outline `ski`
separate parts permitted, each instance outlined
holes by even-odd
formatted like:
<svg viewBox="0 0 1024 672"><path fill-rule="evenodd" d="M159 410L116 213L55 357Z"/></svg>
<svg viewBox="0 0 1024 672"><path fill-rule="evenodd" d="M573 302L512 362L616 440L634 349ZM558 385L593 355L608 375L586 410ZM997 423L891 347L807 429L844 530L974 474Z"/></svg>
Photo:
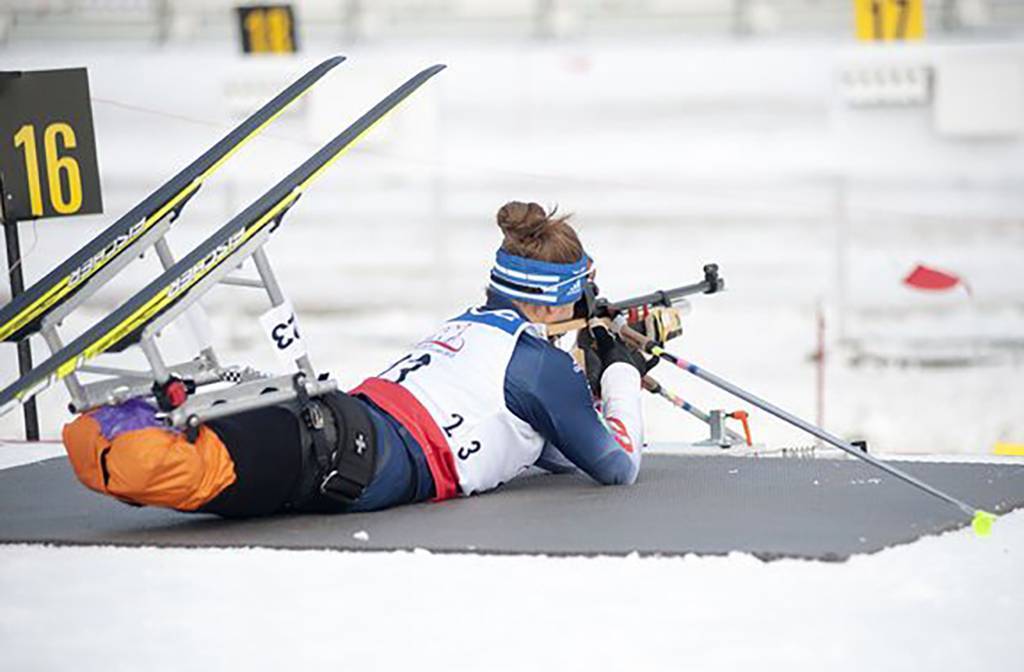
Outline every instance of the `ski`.
<svg viewBox="0 0 1024 672"><path fill-rule="evenodd" d="M184 206L210 176L214 173L237 151L285 111L329 71L346 59L341 55L322 62L310 70L232 130L197 159L162 185L78 251L0 310L0 341L19 341L38 331L44 318L82 289L95 274L127 251L147 232L168 216L174 221Z"/></svg>
<svg viewBox="0 0 1024 672"><path fill-rule="evenodd" d="M117 352L137 342L146 327L154 324L162 314L180 304L195 291L197 295L239 266L242 260L259 248L280 224L284 215L317 177L339 158L356 142L414 92L446 66L436 65L422 71L401 85L272 188L116 310L13 384L0 392L0 415L8 412L56 382L75 372L88 361L105 352Z"/></svg>

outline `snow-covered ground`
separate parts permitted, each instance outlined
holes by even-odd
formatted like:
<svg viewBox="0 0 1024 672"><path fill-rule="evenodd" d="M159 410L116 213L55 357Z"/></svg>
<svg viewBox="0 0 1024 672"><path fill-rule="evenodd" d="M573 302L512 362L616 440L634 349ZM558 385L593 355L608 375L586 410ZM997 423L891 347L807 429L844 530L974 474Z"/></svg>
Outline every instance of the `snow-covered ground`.
<svg viewBox="0 0 1024 672"><path fill-rule="evenodd" d="M154 549L0 546L0 668L7 670L121 670L300 669L319 664L347 670L682 670L931 670L1006 670L1019 668L1024 650L1018 627L1024 615L1024 514L1018 511L1000 520L992 537L978 540L967 529L836 564L789 560L764 563L749 556L662 558L569 558L436 555L425 552L363 553L311 551Z"/></svg>

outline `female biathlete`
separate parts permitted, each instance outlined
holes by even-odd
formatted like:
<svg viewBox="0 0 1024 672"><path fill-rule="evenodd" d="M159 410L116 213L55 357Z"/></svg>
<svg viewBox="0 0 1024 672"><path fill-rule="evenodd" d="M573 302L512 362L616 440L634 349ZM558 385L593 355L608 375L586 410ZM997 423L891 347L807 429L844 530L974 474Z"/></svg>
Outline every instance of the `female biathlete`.
<svg viewBox="0 0 1024 672"><path fill-rule="evenodd" d="M596 329L590 375L601 395L596 401L585 376L569 354L549 342L544 325L570 319L592 265L567 217L551 217L536 203L509 202L498 211L497 222L505 236L491 273L486 302L445 323L379 376L369 378L348 394L336 392L292 404L248 411L204 423L191 438L160 423L154 407L138 399L84 413L64 428L63 441L76 475L88 487L131 504L160 506L232 517L260 516L285 511L337 512L370 511L426 500L441 500L495 489L534 464L555 472L576 467L601 484L632 484L638 475L643 437L640 370L645 364L605 330Z"/></svg>

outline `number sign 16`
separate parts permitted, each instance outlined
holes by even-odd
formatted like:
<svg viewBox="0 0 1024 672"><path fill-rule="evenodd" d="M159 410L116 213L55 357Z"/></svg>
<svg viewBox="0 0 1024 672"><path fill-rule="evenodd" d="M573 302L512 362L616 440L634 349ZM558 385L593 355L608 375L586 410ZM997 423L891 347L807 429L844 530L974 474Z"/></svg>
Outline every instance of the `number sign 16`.
<svg viewBox="0 0 1024 672"><path fill-rule="evenodd" d="M99 214L103 211L87 71L81 67L68 69L13 72L0 72L0 176L5 221Z"/></svg>
<svg viewBox="0 0 1024 672"><path fill-rule="evenodd" d="M53 210L59 214L68 215L76 213L82 206L82 190L81 173L78 162L71 156L61 156L58 144L58 138L65 149L74 149L77 145L75 132L69 124L64 122L57 122L47 125L43 133L44 162L50 200ZM13 138L14 146L23 152L29 191L31 213L36 216L43 216L44 208L41 184L42 179L36 139L36 130L34 124L25 124L18 129ZM61 181L62 172L67 180Z"/></svg>

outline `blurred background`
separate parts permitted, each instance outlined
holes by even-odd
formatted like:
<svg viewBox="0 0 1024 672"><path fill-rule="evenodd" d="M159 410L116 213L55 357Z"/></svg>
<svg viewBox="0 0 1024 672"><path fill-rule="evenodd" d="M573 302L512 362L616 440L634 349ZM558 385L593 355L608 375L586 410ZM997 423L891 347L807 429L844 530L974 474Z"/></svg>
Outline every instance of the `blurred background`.
<svg viewBox="0 0 1024 672"><path fill-rule="evenodd" d="M793 411L886 453L992 453L997 442L1024 443L1024 7L1024 0L554 0L309 0L291 3L290 53L243 53L247 27L234 2L149 0L0 0L0 70L88 67L106 215L21 223L23 269L29 285L193 159L238 122L320 59L339 53L348 57L296 107L238 154L191 201L170 235L174 251L184 254L412 73L435 62L450 66L321 178L292 210L267 250L299 315L314 364L349 386L385 367L439 322L479 300L499 237L493 215L505 200L532 200L570 212L599 270L601 291L615 298L698 281L703 263L718 262L729 292L695 299L676 352ZM255 320L266 308L261 295L243 288L221 288L204 300L223 359L271 370L279 368ZM157 273L157 259L147 257L130 268L64 327L67 337L105 315ZM668 442L704 439L707 428L653 396L646 400L650 441ZM735 410L744 406L680 372L659 371L665 384L701 407ZM752 413L754 438L773 447L809 445L812 440L762 414ZM871 9L876 3L915 13L899 41L871 29ZM43 436L55 437L68 416L64 389L54 388L40 397ZM930 292L905 281L919 264L954 278L951 289ZM188 334L169 331L162 340L181 359L191 355ZM17 378L14 347L7 345L0 360L4 385ZM21 435L20 414L0 418L0 436ZM48 352L33 341L36 362Z"/></svg>

